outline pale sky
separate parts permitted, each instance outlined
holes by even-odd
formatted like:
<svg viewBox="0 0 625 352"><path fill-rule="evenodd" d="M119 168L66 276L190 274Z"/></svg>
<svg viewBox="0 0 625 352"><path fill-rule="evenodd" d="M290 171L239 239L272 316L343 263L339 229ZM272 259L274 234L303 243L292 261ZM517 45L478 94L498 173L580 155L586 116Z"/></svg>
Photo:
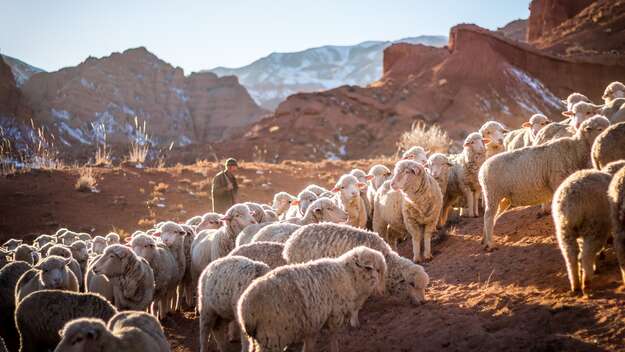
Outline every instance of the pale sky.
<svg viewBox="0 0 625 352"><path fill-rule="evenodd" d="M231 0L227 1L151 0L0 0L0 52L49 71L79 64L89 56L101 57L133 47L144 46L159 57L175 66L180 66L188 73L217 66L240 67L273 52L291 52L324 45L351 45L368 40L391 40L420 35L447 35L451 26L460 23L474 23L490 29L495 29L514 19L529 17L529 0L318 0L311 1L287 0Z"/></svg>

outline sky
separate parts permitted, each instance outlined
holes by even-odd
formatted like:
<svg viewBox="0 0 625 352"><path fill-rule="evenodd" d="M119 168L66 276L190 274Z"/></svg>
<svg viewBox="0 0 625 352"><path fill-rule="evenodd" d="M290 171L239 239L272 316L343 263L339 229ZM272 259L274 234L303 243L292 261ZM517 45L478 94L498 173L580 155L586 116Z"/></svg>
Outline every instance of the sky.
<svg viewBox="0 0 625 352"><path fill-rule="evenodd" d="M391 40L420 35L448 35L450 27L459 23L474 23L486 28L495 29L515 19L529 17L529 0L318 0L309 1L291 0L230 0L226 1L206 0L201 1L179 0L0 0L0 53L12 56L48 71L76 65L90 56L101 57L133 47L144 46L159 57L175 66L180 66L188 73L218 66L237 67L248 64L273 52L292 52L325 45L350 45L369 40Z"/></svg>

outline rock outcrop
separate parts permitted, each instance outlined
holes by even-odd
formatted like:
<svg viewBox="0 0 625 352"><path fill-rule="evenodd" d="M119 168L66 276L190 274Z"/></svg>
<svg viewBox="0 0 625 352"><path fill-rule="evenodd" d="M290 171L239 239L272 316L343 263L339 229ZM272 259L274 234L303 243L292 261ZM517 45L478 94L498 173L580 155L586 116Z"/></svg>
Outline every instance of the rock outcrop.
<svg viewBox="0 0 625 352"><path fill-rule="evenodd" d="M532 0L529 6L530 12L528 34L528 41L534 41L538 40L549 33L563 22L573 17L596 0Z"/></svg>

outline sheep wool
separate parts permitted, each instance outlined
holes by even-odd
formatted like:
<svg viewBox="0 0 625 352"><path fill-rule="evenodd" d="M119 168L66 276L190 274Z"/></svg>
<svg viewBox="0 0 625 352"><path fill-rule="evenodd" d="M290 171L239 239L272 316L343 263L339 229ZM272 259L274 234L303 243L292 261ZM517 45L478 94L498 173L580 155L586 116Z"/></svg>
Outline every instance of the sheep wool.
<svg viewBox="0 0 625 352"><path fill-rule="evenodd" d="M610 207L610 215L614 233L614 245L618 260L623 284L625 284L625 168L621 168L614 176L611 181L608 188L608 196Z"/></svg>
<svg viewBox="0 0 625 352"><path fill-rule="evenodd" d="M599 170L605 167L608 163L622 159L625 159L625 122L620 122L622 123L615 124L609 127L597 137L592 146L592 162L594 167Z"/></svg>
<svg viewBox="0 0 625 352"><path fill-rule="evenodd" d="M231 252L228 256L241 256L260 262L267 264L272 269L286 265L286 261L283 257L282 254L284 250L284 244L273 242L262 242L256 242L238 247Z"/></svg>

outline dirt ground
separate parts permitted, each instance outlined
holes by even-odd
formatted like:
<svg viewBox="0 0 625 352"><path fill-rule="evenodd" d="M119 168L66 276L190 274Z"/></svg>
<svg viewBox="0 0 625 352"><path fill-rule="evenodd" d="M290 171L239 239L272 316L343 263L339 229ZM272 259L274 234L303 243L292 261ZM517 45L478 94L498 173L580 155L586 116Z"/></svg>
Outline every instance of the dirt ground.
<svg viewBox="0 0 625 352"><path fill-rule="evenodd" d="M625 351L625 296L619 289L619 275L613 250L598 263L594 295L590 298L570 296L563 261L555 239L551 217L539 215L537 207L513 210L502 217L496 228L497 250L487 254L480 247L482 218L461 219L449 228L447 239L434 247L435 258L424 266L431 277L427 303L419 307L387 297L369 299L362 311L360 329L346 328L340 336L341 351L594 351ZM77 170L31 172L0 179L0 243L13 236L30 239L41 233L50 233L61 227L102 234L112 230L128 233L165 219L182 220L209 210L210 178L219 167L214 162L201 165L143 170L133 168L95 169L99 193L82 193L73 189L78 176ZM295 193L310 182L329 187L340 174L354 167L368 168L372 161L311 163L289 161L278 165L246 163L240 175L242 199L269 202L275 191L284 190ZM194 313L190 311L170 317L163 323L174 352L198 351L198 328ZM400 246L401 255L409 256L412 246L407 242ZM318 345L323 352L328 348L324 336Z"/></svg>

